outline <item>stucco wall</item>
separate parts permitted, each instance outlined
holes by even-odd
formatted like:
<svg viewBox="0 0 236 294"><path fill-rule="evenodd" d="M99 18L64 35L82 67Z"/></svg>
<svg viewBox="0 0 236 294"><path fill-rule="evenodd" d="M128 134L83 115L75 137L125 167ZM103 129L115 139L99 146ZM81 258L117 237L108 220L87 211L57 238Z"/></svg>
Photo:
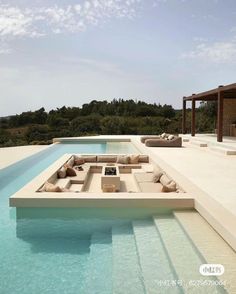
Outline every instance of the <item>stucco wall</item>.
<svg viewBox="0 0 236 294"><path fill-rule="evenodd" d="M224 102L223 123L223 135L228 136L230 135L230 124L231 124L236 121L236 99L225 99Z"/></svg>

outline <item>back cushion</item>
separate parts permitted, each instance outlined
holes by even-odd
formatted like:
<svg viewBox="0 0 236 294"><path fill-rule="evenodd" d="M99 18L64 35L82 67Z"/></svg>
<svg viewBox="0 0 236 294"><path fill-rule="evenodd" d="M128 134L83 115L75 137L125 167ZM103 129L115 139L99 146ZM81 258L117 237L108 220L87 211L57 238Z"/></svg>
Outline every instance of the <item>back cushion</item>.
<svg viewBox="0 0 236 294"><path fill-rule="evenodd" d="M149 156L147 155L140 155L139 158L139 162L144 163L148 163L149 161Z"/></svg>
<svg viewBox="0 0 236 294"><path fill-rule="evenodd" d="M96 162L97 160L97 156L89 155L85 155L87 156L82 156L82 158L83 158L85 162Z"/></svg>
<svg viewBox="0 0 236 294"><path fill-rule="evenodd" d="M102 156L97 156L97 162L111 162L115 163L117 160L117 156L104 156L100 155Z"/></svg>
<svg viewBox="0 0 236 294"><path fill-rule="evenodd" d="M163 174L160 179L160 183L164 186L164 185L166 186L171 182L171 178L170 180L169 177L167 175Z"/></svg>
<svg viewBox="0 0 236 294"><path fill-rule="evenodd" d="M129 164L130 160L129 156L123 155L119 155L121 156L117 156L117 163L124 164Z"/></svg>
<svg viewBox="0 0 236 294"><path fill-rule="evenodd" d="M59 179L60 178L65 178L66 176L66 169L64 166L60 168L57 173Z"/></svg>

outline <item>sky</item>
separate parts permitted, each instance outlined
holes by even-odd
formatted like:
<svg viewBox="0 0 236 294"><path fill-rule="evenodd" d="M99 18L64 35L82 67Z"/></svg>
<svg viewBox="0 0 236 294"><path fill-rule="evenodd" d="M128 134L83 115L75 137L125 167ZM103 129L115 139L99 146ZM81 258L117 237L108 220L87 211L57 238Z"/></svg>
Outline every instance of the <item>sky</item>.
<svg viewBox="0 0 236 294"><path fill-rule="evenodd" d="M110 100L117 98L140 100L152 103L170 104L177 108L182 107L182 97L224 85L236 82L236 0L86 0L0 0L0 116L5 116L45 107L47 111L53 108L65 106L79 106L92 100Z"/></svg>

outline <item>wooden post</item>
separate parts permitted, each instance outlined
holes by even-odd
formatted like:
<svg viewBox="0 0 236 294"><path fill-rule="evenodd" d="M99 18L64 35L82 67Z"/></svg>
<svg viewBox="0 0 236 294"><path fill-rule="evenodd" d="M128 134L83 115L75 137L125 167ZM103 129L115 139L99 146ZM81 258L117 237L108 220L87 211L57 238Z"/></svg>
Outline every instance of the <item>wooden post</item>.
<svg viewBox="0 0 236 294"><path fill-rule="evenodd" d="M194 136L195 136L195 108L196 104L194 98L192 100L192 110L191 125L191 135Z"/></svg>
<svg viewBox="0 0 236 294"><path fill-rule="evenodd" d="M182 118L182 133L185 134L186 134L186 100L183 99L183 103Z"/></svg>
<svg viewBox="0 0 236 294"><path fill-rule="evenodd" d="M217 118L217 140L218 142L222 142L223 140L223 103L224 101L223 92L219 91L221 90L219 88L218 95L218 101Z"/></svg>

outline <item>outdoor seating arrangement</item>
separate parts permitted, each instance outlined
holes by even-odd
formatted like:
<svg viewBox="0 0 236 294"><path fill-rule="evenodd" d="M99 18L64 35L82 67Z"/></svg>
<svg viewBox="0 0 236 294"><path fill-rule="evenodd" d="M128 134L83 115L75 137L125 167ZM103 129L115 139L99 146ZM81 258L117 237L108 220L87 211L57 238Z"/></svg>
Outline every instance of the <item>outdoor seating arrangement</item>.
<svg viewBox="0 0 236 294"><path fill-rule="evenodd" d="M146 144L145 145L148 147L182 147L182 138L178 136L164 133L159 136L147 136L141 137L141 142Z"/></svg>
<svg viewBox="0 0 236 294"><path fill-rule="evenodd" d="M177 184L172 179L167 176L165 172L155 165L149 162L149 157L146 155L89 155L83 156L73 155L66 161L64 165L54 172L54 173L40 188L37 192L84 192L89 191L88 187L92 181L96 191L109 192L131 192L127 190L121 190L122 181L126 181L127 185L130 180L134 184L132 192L139 192L154 193L179 192L180 190Z"/></svg>

